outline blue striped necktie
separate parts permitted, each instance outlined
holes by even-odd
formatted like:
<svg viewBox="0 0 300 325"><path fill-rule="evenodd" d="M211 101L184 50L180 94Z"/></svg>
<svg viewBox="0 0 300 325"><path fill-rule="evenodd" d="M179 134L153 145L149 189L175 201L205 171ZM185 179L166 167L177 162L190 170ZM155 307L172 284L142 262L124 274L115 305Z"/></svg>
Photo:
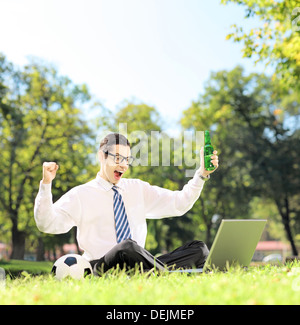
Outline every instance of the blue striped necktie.
<svg viewBox="0 0 300 325"><path fill-rule="evenodd" d="M113 204L115 219L117 242L119 243L126 239L131 238L130 228L129 225L127 215L125 209L124 203L121 195L118 191L115 185L112 188L114 192Z"/></svg>

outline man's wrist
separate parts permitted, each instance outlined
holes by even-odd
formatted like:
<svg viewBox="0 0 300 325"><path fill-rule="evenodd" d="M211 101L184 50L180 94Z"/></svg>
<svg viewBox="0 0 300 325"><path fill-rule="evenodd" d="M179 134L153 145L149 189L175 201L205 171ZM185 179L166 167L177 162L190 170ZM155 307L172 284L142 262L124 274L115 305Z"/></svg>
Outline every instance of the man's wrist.
<svg viewBox="0 0 300 325"><path fill-rule="evenodd" d="M51 184L52 182L53 181L49 181L42 179L41 183L47 185L47 184Z"/></svg>
<svg viewBox="0 0 300 325"><path fill-rule="evenodd" d="M209 174L205 175L206 174L199 173L198 176L204 181L206 181L210 179L210 175Z"/></svg>

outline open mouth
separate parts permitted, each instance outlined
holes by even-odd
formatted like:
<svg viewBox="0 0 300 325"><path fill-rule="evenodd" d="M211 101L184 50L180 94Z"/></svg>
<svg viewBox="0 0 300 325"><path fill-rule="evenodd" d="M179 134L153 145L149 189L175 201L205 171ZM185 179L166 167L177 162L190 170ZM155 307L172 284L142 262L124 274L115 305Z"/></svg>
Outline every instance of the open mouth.
<svg viewBox="0 0 300 325"><path fill-rule="evenodd" d="M122 176L124 172L115 170L114 172L114 176L116 179L120 179Z"/></svg>

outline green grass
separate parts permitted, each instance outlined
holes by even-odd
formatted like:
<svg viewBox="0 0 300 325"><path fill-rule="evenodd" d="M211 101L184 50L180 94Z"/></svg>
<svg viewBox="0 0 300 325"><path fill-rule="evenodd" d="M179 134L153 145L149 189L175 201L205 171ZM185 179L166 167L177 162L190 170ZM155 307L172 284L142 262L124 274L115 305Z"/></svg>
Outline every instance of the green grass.
<svg viewBox="0 0 300 325"><path fill-rule="evenodd" d="M300 304L300 262L288 265L255 267L251 267L246 271L238 268L229 270L227 273L215 272L207 274L201 274L190 275L174 273L161 275L146 275L136 274L129 276L123 272L111 272L101 277L91 277L78 281L70 279L58 281L49 274L45 275L33 276L26 272L17 278L7 277L5 287L0 288L0 304L91 304L114 305L173 305L228 304L241 305L294 304ZM46 269L50 265L44 265Z"/></svg>
<svg viewBox="0 0 300 325"><path fill-rule="evenodd" d="M20 260L11 260L8 262L4 261L0 261L0 267L4 269L5 269L6 273L12 277L16 277L21 275L22 272L26 272L30 274L35 275L48 274L51 270L53 263L51 262L36 262Z"/></svg>

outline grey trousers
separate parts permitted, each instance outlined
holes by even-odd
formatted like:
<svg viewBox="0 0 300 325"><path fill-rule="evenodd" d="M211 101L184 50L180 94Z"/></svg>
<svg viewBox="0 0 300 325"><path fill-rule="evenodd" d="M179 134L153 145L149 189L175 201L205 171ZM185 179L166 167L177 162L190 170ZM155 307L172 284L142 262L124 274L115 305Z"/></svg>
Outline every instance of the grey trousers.
<svg viewBox="0 0 300 325"><path fill-rule="evenodd" d="M118 264L121 269L126 268L126 270L132 269L136 267L142 268L145 272L154 269L160 271L167 271L171 269L188 268L192 268L194 267L199 268L203 267L209 253L209 251L205 243L196 240L189 242L169 253L160 256L156 258L145 249L140 246L134 241L130 239L126 239L114 247L100 259L91 261L94 273L100 273L105 272L110 269L116 268Z"/></svg>

